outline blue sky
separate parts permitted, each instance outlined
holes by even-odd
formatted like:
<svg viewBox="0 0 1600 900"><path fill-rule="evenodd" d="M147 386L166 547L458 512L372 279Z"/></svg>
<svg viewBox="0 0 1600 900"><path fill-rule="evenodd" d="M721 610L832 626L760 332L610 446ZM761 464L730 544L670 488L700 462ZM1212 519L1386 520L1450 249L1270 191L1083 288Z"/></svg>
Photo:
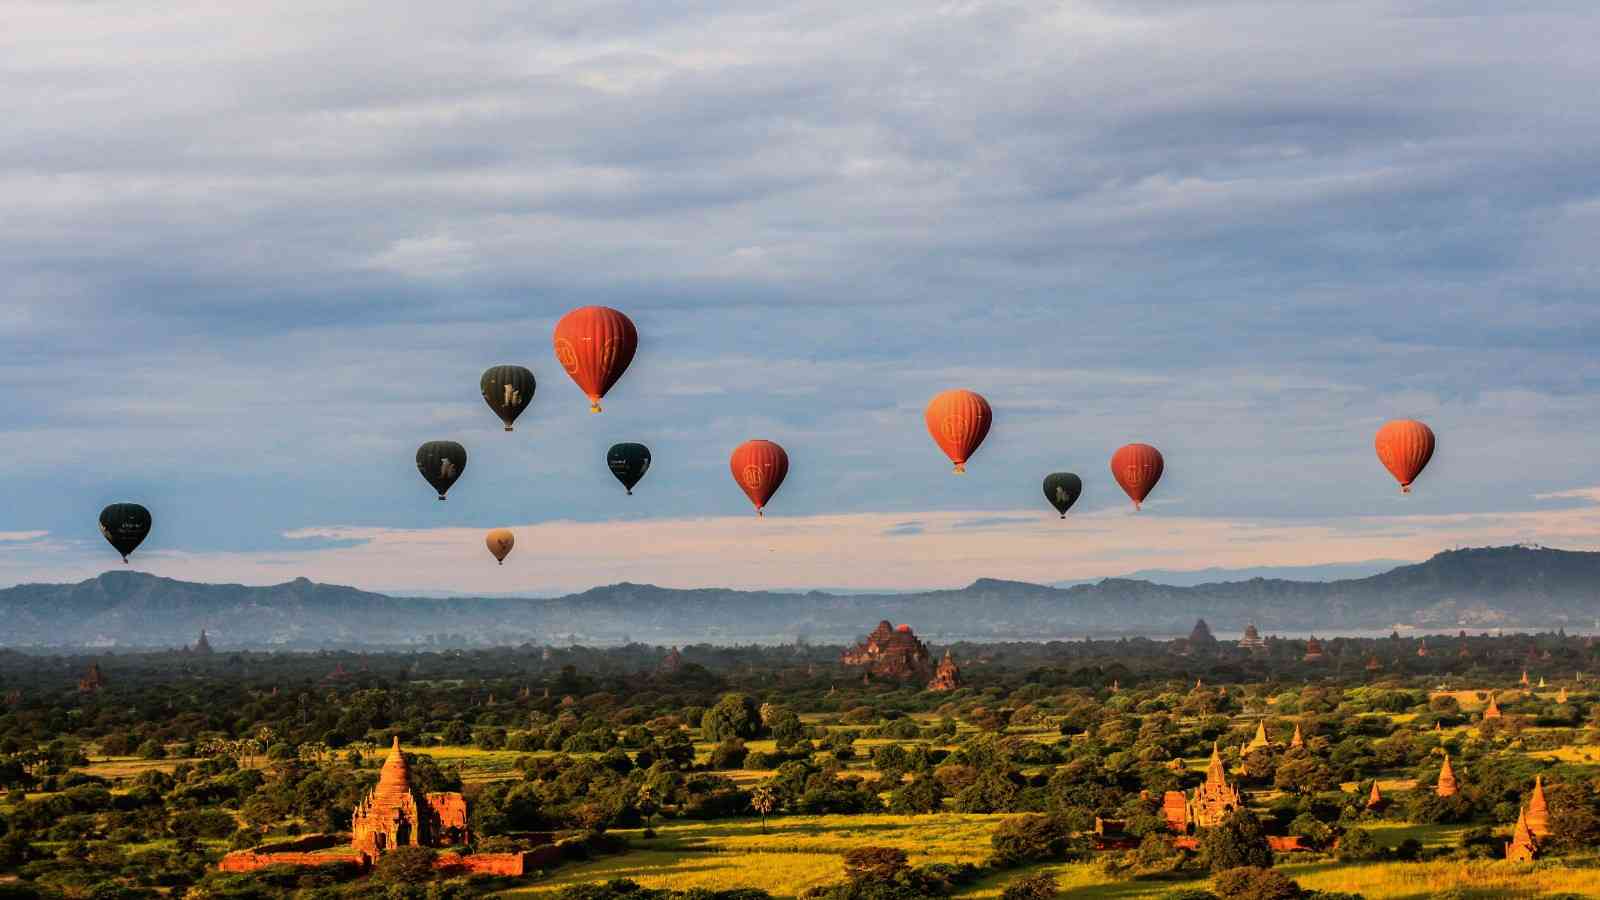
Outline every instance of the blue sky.
<svg viewBox="0 0 1600 900"><path fill-rule="evenodd" d="M1592 547L1586 490L1598 484L1600 114L1592 101L1600 13L1591 2L1484 2L952 3L633 3L457 4L399 16L390 3L161 4L159 10L22 2L1 35L0 396L4 395L0 583L85 577L117 562L94 531L99 507L124 498L150 505L158 523L141 563L166 575L258 581L303 574L388 589L557 590L628 577L684 584L916 586L1026 573L1052 581L1142 569L1412 558L1452 543L1525 538ZM747 526L748 504L727 476L727 452L749 436L780 441L794 462L773 516L922 538L900 571L869 555L841 561L777 551L737 573L722 546L686 535ZM639 356L598 417L553 361L548 335L561 311L592 302L623 308L642 331ZM362 556L379 528L451 541L500 524L530 527L515 574L457 570L456 556ZM996 408L996 427L965 478L955 479L922 428L921 405L948 386L981 391ZM1058 468L1080 472L1099 552L1060 528L1029 558L963 550L961 521L1024 547L1047 521L1037 481ZM1442 444L1416 495L1402 500L1371 453L1375 426L1398 415L1426 419ZM1133 439L1162 447L1169 472L1146 511L1184 535L1127 517L1105 460ZM475 391L483 367L528 364L540 387L516 434L505 436ZM470 465L447 505L435 502L411 464L416 444L440 437L467 444ZM608 476L602 454L621 439L649 443L656 465L631 499ZM1199 522L1303 535L1230 558L1193 533ZM586 566L533 545L565 522L591 542L633 536ZM1414 546L1383 540L1404 517L1428 517ZM1328 529L1362 538L1347 548L1309 537Z"/></svg>

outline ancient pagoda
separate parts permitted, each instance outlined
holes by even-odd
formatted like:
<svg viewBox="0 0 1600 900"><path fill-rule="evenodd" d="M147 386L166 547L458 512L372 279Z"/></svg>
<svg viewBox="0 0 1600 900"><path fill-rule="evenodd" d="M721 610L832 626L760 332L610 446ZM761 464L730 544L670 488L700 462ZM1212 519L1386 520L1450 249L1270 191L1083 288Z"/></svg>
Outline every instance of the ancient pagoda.
<svg viewBox="0 0 1600 900"><path fill-rule="evenodd" d="M864 668L863 677L873 676L894 680L928 679L933 673L931 654L924 643L916 637L910 625L904 624L897 627L885 619L861 642L843 652L839 660L843 665Z"/></svg>
<svg viewBox="0 0 1600 900"><path fill-rule="evenodd" d="M470 839L466 802L460 793L450 792L419 794L413 790L409 780L409 769L397 735L380 773L378 784L357 804L352 817L352 843L356 851L373 860L388 850L402 846L440 847L467 844Z"/></svg>
<svg viewBox="0 0 1600 900"><path fill-rule="evenodd" d="M1532 862L1537 856L1539 851L1538 842L1530 827L1525 813L1520 813L1511 840L1506 847L1506 860L1514 862Z"/></svg>
<svg viewBox="0 0 1600 900"><path fill-rule="evenodd" d="M1440 797L1448 797L1455 796L1460 789L1448 753L1445 753L1442 767L1438 779L1435 790L1436 795Z"/></svg>
<svg viewBox="0 0 1600 900"><path fill-rule="evenodd" d="M1564 686L1558 692L1556 700L1558 704L1564 704L1568 703L1568 694Z"/></svg>
<svg viewBox="0 0 1600 900"><path fill-rule="evenodd" d="M1189 818L1199 828L1218 826L1231 812L1244 807L1238 789L1228 783L1224 764L1218 747L1214 742L1213 753L1209 762L1205 782L1191 793L1188 805Z"/></svg>
<svg viewBox="0 0 1600 900"><path fill-rule="evenodd" d="M107 680L96 663L92 662L83 678L78 681L78 692L83 693L95 693L107 686Z"/></svg>
<svg viewBox="0 0 1600 900"><path fill-rule="evenodd" d="M1420 658L1424 658L1429 656L1429 651L1427 647L1426 640L1422 639L1420 642L1416 655Z"/></svg>
<svg viewBox="0 0 1600 900"><path fill-rule="evenodd" d="M1536 838L1543 839L1551 835L1550 817L1547 803L1542 785L1542 775L1536 775L1536 782L1531 796L1526 807L1524 817L1528 828Z"/></svg>
<svg viewBox="0 0 1600 900"><path fill-rule="evenodd" d="M1313 635L1307 641L1305 653L1303 657L1303 661L1308 662L1317 662L1323 660L1324 654L1322 643Z"/></svg>
<svg viewBox="0 0 1600 900"><path fill-rule="evenodd" d="M1258 721L1258 726L1252 740L1245 746L1243 754L1247 755L1257 750L1270 750L1272 747L1272 743L1265 732L1264 719Z"/></svg>
<svg viewBox="0 0 1600 900"><path fill-rule="evenodd" d="M1377 811L1382 809L1386 806L1388 801L1381 794L1377 781L1374 780L1371 790L1365 804L1365 808L1369 810Z"/></svg>
<svg viewBox="0 0 1600 900"><path fill-rule="evenodd" d="M1289 746L1290 749L1304 749L1304 742L1300 725L1297 721Z"/></svg>
<svg viewBox="0 0 1600 900"><path fill-rule="evenodd" d="M927 685L928 691L943 692L954 691L963 685L959 669L948 647L936 670L933 678Z"/></svg>
<svg viewBox="0 0 1600 900"><path fill-rule="evenodd" d="M1255 624L1251 623L1246 626L1243 636L1238 645L1242 649L1254 653L1263 651L1267 648L1265 642L1261 637Z"/></svg>
<svg viewBox="0 0 1600 900"><path fill-rule="evenodd" d="M679 647L673 646L658 664L656 672L662 675L670 675L675 674L682 670L684 663Z"/></svg>
<svg viewBox="0 0 1600 900"><path fill-rule="evenodd" d="M1488 704L1483 713L1483 719L1497 719L1502 718L1502 713L1497 703L1497 699L1492 691L1489 696Z"/></svg>

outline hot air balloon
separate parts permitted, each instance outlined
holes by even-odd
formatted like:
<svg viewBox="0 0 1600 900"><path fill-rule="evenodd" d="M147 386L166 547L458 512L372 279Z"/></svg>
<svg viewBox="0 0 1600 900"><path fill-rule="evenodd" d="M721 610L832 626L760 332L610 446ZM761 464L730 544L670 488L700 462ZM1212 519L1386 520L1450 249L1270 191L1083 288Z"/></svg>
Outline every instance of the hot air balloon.
<svg viewBox="0 0 1600 900"><path fill-rule="evenodd" d="M102 510L99 521L101 532L106 539L120 554L126 564L130 555L148 535L152 527L151 513L141 505L133 503L115 503Z"/></svg>
<svg viewBox="0 0 1600 900"><path fill-rule="evenodd" d="M629 442L612 445L607 454L607 463L611 472L625 487L627 494L631 495L632 489L645 475L651 465L651 455L649 449L643 444Z"/></svg>
<svg viewBox="0 0 1600 900"><path fill-rule="evenodd" d="M735 449L730 458L730 469L733 477L755 506L758 516L763 515L764 507L780 487L788 472L788 457L783 448L774 442L759 439L745 442Z"/></svg>
<svg viewBox="0 0 1600 900"><path fill-rule="evenodd" d="M925 409L925 422L931 436L954 464L954 472L963 474L967 462L984 440L992 425L992 410L985 398L974 392L957 389L943 392L934 397Z"/></svg>
<svg viewBox="0 0 1600 900"><path fill-rule="evenodd" d="M513 431L513 423L532 402L536 389L536 382L533 373L525 367L512 365L499 365L490 368L484 372L480 380L480 387L484 400L502 421L506 432Z"/></svg>
<svg viewBox="0 0 1600 900"><path fill-rule="evenodd" d="M592 413L601 413L600 400L624 373L636 352L638 340L636 328L626 315L608 307L590 306L572 310L561 318L554 329L553 340L556 357L568 374L590 399Z"/></svg>
<svg viewBox="0 0 1600 900"><path fill-rule="evenodd" d="M1047 499L1056 509L1064 520L1067 512L1079 498L1083 489L1081 478L1073 473L1058 472L1046 476L1043 482L1043 492Z"/></svg>
<svg viewBox="0 0 1600 900"><path fill-rule="evenodd" d="M1402 493L1410 493L1412 484L1429 462L1435 450L1435 435L1427 425L1415 420L1393 420L1384 424L1375 435L1375 449L1379 459L1400 484Z"/></svg>
<svg viewBox="0 0 1600 900"><path fill-rule="evenodd" d="M464 472L467 459L466 451L462 445L453 441L429 441L420 446L416 455L416 462L420 474L438 493L438 500L446 500L446 493Z"/></svg>
<svg viewBox="0 0 1600 900"><path fill-rule="evenodd" d="M490 553L496 558L498 563L502 565L504 560L513 549L515 541L513 533L507 529L496 529L489 532L486 536L486 544Z"/></svg>
<svg viewBox="0 0 1600 900"><path fill-rule="evenodd" d="M1133 501L1137 510L1161 478L1164 468L1164 461L1159 451L1151 445L1135 443L1121 447L1113 454L1110 466L1115 479Z"/></svg>

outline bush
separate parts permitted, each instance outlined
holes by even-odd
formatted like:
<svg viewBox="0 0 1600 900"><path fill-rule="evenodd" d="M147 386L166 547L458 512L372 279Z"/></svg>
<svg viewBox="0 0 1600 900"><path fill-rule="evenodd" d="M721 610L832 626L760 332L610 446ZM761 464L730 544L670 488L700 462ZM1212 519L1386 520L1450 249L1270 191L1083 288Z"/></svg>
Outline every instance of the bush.
<svg viewBox="0 0 1600 900"><path fill-rule="evenodd" d="M381 856L373 868L373 879L382 883L397 885L424 883L431 880L437 875L433 865L435 854L431 849L417 846L403 846L391 849Z"/></svg>
<svg viewBox="0 0 1600 900"><path fill-rule="evenodd" d="M1340 839L1336 852L1337 858L1342 861L1367 861L1379 859L1384 856L1384 849L1367 830L1354 828L1346 831Z"/></svg>
<svg viewBox="0 0 1600 900"><path fill-rule="evenodd" d="M897 848L890 847L868 846L847 851L844 855L844 865L847 878L854 883L893 881L899 874L909 871L906 852Z"/></svg>
<svg viewBox="0 0 1600 900"><path fill-rule="evenodd" d="M1213 874L1242 867L1271 868L1273 857L1260 821L1248 811L1240 810L1232 813L1215 827L1202 829L1199 842L1202 860Z"/></svg>
<svg viewBox="0 0 1600 900"><path fill-rule="evenodd" d="M1009 867L1029 862L1061 860L1065 858L1072 845L1072 832L1061 819L1047 815L1025 814L1004 819L990 838L993 851L992 863L999 867Z"/></svg>
<svg viewBox="0 0 1600 900"><path fill-rule="evenodd" d="M1053 900L1059 891L1055 877L1047 873L1040 873L1019 879L1006 886L1001 895L1002 900Z"/></svg>
<svg viewBox="0 0 1600 900"><path fill-rule="evenodd" d="M1298 884L1288 877L1270 869L1253 866L1245 866L1228 869L1215 875L1213 885L1216 894L1224 900L1298 900L1303 894Z"/></svg>

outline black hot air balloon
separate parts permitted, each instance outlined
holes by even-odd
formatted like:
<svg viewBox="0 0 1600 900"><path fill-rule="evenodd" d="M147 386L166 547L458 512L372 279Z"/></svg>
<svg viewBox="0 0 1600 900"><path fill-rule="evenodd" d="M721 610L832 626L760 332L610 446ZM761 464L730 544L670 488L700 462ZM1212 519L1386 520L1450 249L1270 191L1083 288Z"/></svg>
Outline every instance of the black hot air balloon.
<svg viewBox="0 0 1600 900"><path fill-rule="evenodd" d="M607 453L607 463L612 473L623 485L630 496L633 488L644 476L651 465L651 455L649 449L643 444L629 442L614 444Z"/></svg>
<svg viewBox="0 0 1600 900"><path fill-rule="evenodd" d="M121 555L126 564L130 555L148 535L152 526L152 517L148 510L141 505L132 503L115 503L105 508L100 515L100 527L103 535Z"/></svg>
<svg viewBox="0 0 1600 900"><path fill-rule="evenodd" d="M513 431L513 423L532 402L537 387L533 373L525 367L512 365L497 365L486 370L479 381L483 399L503 422L505 431Z"/></svg>
<svg viewBox="0 0 1600 900"><path fill-rule="evenodd" d="M1043 482L1043 492L1047 499L1056 509L1064 520L1067 512L1079 498L1083 489L1081 478L1073 473L1058 472L1047 475Z"/></svg>
<svg viewBox="0 0 1600 900"><path fill-rule="evenodd" d="M467 455L463 445L453 441L429 441L420 446L416 455L416 462L420 474L438 493L438 499L443 501L447 492L463 473L466 465Z"/></svg>

